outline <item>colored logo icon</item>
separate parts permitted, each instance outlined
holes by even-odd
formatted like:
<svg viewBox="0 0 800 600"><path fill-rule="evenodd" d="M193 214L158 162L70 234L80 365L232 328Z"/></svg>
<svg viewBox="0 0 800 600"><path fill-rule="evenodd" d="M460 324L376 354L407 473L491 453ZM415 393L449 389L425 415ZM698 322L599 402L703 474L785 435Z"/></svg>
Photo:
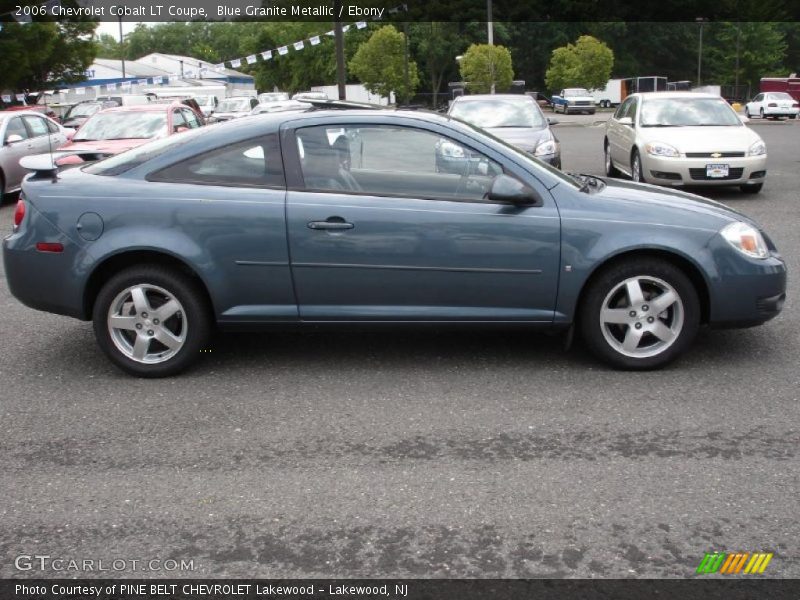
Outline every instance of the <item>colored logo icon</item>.
<svg viewBox="0 0 800 600"><path fill-rule="evenodd" d="M713 553L706 553L696 571L697 574L710 574L717 573L729 575L740 574L763 574L773 557L773 553L737 553L715 552Z"/></svg>

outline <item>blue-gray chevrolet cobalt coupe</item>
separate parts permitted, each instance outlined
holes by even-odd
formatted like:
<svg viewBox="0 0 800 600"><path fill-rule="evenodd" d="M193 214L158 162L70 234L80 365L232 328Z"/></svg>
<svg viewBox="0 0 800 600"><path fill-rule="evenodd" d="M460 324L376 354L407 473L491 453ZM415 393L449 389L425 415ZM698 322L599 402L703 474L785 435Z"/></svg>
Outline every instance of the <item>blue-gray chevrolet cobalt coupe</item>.
<svg viewBox="0 0 800 600"><path fill-rule="evenodd" d="M98 344L115 364L134 375L153 377L178 373L198 357L215 325L222 329L314 324L497 324L568 331L574 325L592 352L616 367L638 369L660 367L687 349L701 324L726 327L759 325L780 313L785 297L786 268L774 245L752 220L717 203L680 192L611 179L566 175L483 131L451 118L420 111L315 110L254 116L161 139L112 158L55 174L50 158L25 180L15 215L13 233L4 240L5 270L11 292L29 307L92 321ZM436 170L436 151L444 144L461 148L463 170L459 173Z"/></svg>

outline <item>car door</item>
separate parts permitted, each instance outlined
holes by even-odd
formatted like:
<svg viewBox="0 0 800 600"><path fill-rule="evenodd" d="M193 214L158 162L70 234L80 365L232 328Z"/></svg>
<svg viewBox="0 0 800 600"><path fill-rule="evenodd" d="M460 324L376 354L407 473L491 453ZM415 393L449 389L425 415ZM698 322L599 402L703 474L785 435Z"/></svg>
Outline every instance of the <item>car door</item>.
<svg viewBox="0 0 800 600"><path fill-rule="evenodd" d="M307 321L553 321L560 248L560 220L552 198L536 179L505 162L503 156L438 126L418 121L344 123L340 120L282 131L282 144L287 171L287 222L292 271L301 319ZM516 206L483 200L494 177L504 171L532 186L544 199L541 206ZM456 160L464 161L462 174L453 173ZM444 160L450 161L447 169L441 168Z"/></svg>
<svg viewBox="0 0 800 600"><path fill-rule="evenodd" d="M32 115L27 115L22 118L28 129L30 137L32 154L45 153L55 150L66 142L65 136L62 135L58 129L54 134L48 126L48 121L43 117Z"/></svg>
<svg viewBox="0 0 800 600"><path fill-rule="evenodd" d="M760 109L763 107L764 93L757 95L753 100L752 105L749 110L750 110L751 114L759 114Z"/></svg>
<svg viewBox="0 0 800 600"><path fill-rule="evenodd" d="M3 135L2 158L1 164L6 180L6 189L16 189L27 171L19 165L19 160L23 157L34 153L32 143L29 132L20 116L9 118ZM18 135L21 139L11 138Z"/></svg>
<svg viewBox="0 0 800 600"><path fill-rule="evenodd" d="M617 136L618 144L616 150L617 154L614 158L617 165L621 165L626 169L630 169L631 160L631 152L636 142L636 138L638 98L634 96L625 101L627 105L623 117L627 117L632 120L632 124L623 124L618 122L618 132Z"/></svg>
<svg viewBox="0 0 800 600"><path fill-rule="evenodd" d="M612 158L617 165L621 162L623 137L626 126L620 123L619 120L624 117L634 97L629 97L618 107L613 116L609 119L607 131L607 137Z"/></svg>

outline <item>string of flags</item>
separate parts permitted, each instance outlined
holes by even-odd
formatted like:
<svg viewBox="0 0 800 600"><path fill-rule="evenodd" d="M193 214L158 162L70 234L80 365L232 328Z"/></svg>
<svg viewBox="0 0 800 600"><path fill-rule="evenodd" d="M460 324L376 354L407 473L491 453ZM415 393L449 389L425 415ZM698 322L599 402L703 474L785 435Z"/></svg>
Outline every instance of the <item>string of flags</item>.
<svg viewBox="0 0 800 600"><path fill-rule="evenodd" d="M242 57L222 62L213 66L213 68L220 69L228 67L235 69L239 68L244 64L250 65L255 64L260 61L264 62L271 60L277 56L284 56L289 54L291 47L296 53L309 46L316 46L320 44L325 36L334 37L335 31L331 30L323 34L309 37L298 41L275 48L269 49ZM359 21L352 25L345 25L341 28L344 33L348 32L353 26L357 29L362 29L368 26L366 21Z"/></svg>

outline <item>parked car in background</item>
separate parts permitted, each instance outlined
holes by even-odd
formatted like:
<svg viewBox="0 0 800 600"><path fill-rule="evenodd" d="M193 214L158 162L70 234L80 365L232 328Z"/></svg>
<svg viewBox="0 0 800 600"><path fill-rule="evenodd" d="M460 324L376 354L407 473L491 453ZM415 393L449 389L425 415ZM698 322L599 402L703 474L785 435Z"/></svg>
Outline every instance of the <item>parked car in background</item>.
<svg viewBox="0 0 800 600"><path fill-rule="evenodd" d="M552 99L545 94L541 92L535 91L528 91L524 94L534 99L539 106L543 109L548 107L552 107Z"/></svg>
<svg viewBox="0 0 800 600"><path fill-rule="evenodd" d="M154 95L142 94L113 94L109 95L100 95L95 97L95 101L111 101L116 102L118 106L130 106L148 104L154 97Z"/></svg>
<svg viewBox="0 0 800 600"><path fill-rule="evenodd" d="M257 98L243 97L232 97L221 100L216 109L209 118L207 122L211 123L220 122L242 117L248 115L258 103Z"/></svg>
<svg viewBox="0 0 800 600"><path fill-rule="evenodd" d="M284 92L268 92L266 93L262 93L257 96L258 104L265 104L273 102L277 102L286 101L290 100L289 94Z"/></svg>
<svg viewBox="0 0 800 600"><path fill-rule="evenodd" d="M762 92L755 96L752 101L747 103L744 110L746 117L751 118L758 115L761 119L769 118L787 117L797 119L800 112L800 103L796 100L787 92Z"/></svg>
<svg viewBox="0 0 800 600"><path fill-rule="evenodd" d="M87 121L92 115L101 110L114 107L120 105L112 101L84 101L76 104L69 108L65 114L61 122L63 126L77 129Z"/></svg>
<svg viewBox="0 0 800 600"><path fill-rule="evenodd" d="M286 100L284 101L270 101L266 103L260 103L253 108L250 114L258 114L296 110L309 110L309 103L292 100Z"/></svg>
<svg viewBox="0 0 800 600"><path fill-rule="evenodd" d="M288 112L243 119L157 141L94 164L61 172L53 184L53 163L48 155L22 159L36 173L25 180L10 234L3 242L5 273L11 294L32 308L92 321L97 342L113 363L129 373L148 378L176 374L201 357L213 327L236 328L370 324L414 327L419 324L502 325L564 332L575 324L589 348L600 358L621 369L647 369L661 366L687 351L701 324L736 327L760 324L779 314L785 300L786 266L773 244L752 220L722 205L673 190L590 176L571 177L475 127L446 116L418 111L340 110ZM435 148L445 140L486 167L460 175L435 170ZM335 144L341 137L354 141L348 148Z"/></svg>
<svg viewBox="0 0 800 600"><path fill-rule="evenodd" d="M558 168L561 166L560 143L550 128L550 120L545 117L537 103L529 95L507 94L458 96L449 106L448 114L481 128L526 152ZM441 168L448 172L462 172L466 157L453 156L451 147L443 144L437 157Z"/></svg>
<svg viewBox="0 0 800 600"><path fill-rule="evenodd" d="M319 92L308 91L304 92L298 92L292 96L292 100L296 100L300 101L305 100L325 100L329 99L328 95L324 92Z"/></svg>
<svg viewBox="0 0 800 600"><path fill-rule="evenodd" d="M561 90L559 94L553 96L552 103L554 112L561 112L565 114L581 112L581 113L594 114L596 110L594 97L585 88L569 88Z"/></svg>
<svg viewBox="0 0 800 600"><path fill-rule="evenodd" d="M0 147L0 200L4 194L17 191L27 171L19 165L20 159L26 156L48 152L66 143L76 130L65 127L36 111L1 111L0 116L0 139L3 143Z"/></svg>
<svg viewBox="0 0 800 600"><path fill-rule="evenodd" d="M618 108L606 125L604 144L606 175L615 176L622 172L637 181L673 186L696 185L738 185L743 192L756 193L762 189L766 174L766 146L758 134L744 124L729 104L719 96L688 92L656 92L630 95Z"/></svg>
<svg viewBox="0 0 800 600"><path fill-rule="evenodd" d="M200 120L192 109L179 102L172 102L167 104L151 103L144 105L124 106L102 110L91 117L85 123L74 135L71 142L59 148L59 150L80 153L73 156L61 158L57 164L63 165L96 160L117 154L139 146L153 139L161 138L200 127Z"/></svg>
<svg viewBox="0 0 800 600"><path fill-rule="evenodd" d="M191 97L196 101L203 116L207 119L216 109L219 103L219 100L216 95L196 95Z"/></svg>

